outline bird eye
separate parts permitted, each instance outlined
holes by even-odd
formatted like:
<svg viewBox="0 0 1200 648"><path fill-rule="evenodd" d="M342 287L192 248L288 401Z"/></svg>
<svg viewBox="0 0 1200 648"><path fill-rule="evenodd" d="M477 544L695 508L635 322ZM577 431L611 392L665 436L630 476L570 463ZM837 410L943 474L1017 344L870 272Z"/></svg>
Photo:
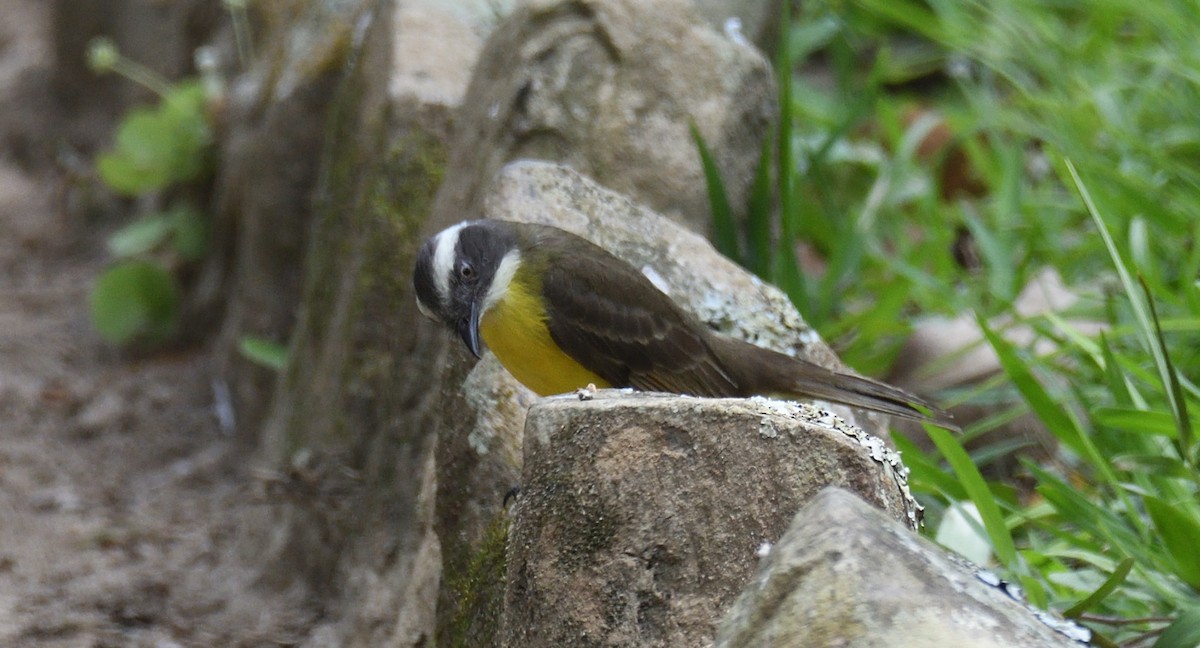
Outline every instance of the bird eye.
<svg viewBox="0 0 1200 648"><path fill-rule="evenodd" d="M459 270L460 277L465 280L471 279L475 276L475 272L473 268L469 263L463 262L460 267Z"/></svg>

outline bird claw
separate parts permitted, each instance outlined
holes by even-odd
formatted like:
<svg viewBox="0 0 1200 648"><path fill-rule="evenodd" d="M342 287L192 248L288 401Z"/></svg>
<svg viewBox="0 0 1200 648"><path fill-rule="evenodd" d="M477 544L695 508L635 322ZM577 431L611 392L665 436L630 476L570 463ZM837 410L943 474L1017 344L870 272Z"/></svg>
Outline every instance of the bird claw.
<svg viewBox="0 0 1200 648"><path fill-rule="evenodd" d="M580 401L587 401L592 400L598 388L593 383L589 383L586 387L580 388L575 391L576 396L578 397Z"/></svg>

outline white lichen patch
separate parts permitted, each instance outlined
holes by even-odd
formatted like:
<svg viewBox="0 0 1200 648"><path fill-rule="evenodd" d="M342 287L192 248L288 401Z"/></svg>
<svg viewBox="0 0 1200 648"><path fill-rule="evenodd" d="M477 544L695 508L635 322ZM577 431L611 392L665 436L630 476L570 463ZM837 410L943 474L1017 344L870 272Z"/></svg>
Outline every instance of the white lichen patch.
<svg viewBox="0 0 1200 648"><path fill-rule="evenodd" d="M779 432L770 416L764 416L760 418L758 432L760 437L770 439L778 438Z"/></svg>
<svg viewBox="0 0 1200 648"><path fill-rule="evenodd" d="M871 459L891 472L905 502L907 516L911 527L916 529L923 525L923 508L912 495L908 485L909 470L903 463L899 452L891 448L880 438L870 434L829 411L810 404L779 400L758 396L748 399L766 413L760 420L758 433L766 438L776 438L764 434L764 428L769 425L776 437L779 433L773 422L769 422L769 415L782 416L841 432L861 445Z"/></svg>

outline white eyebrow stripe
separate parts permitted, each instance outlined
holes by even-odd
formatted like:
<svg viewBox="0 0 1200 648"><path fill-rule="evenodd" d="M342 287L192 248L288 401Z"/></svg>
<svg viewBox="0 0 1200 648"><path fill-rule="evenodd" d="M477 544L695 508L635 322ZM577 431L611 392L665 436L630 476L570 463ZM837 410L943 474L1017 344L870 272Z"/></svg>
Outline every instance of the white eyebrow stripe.
<svg viewBox="0 0 1200 648"><path fill-rule="evenodd" d="M512 249L507 252L498 265L485 297L481 313L485 313L501 299L507 292L510 285L521 262L520 252L516 249Z"/></svg>
<svg viewBox="0 0 1200 648"><path fill-rule="evenodd" d="M432 272L438 296L443 307L449 303L451 289L450 284L451 276L454 270L455 257L461 229L470 223L464 221L448 228L439 233L436 238Z"/></svg>

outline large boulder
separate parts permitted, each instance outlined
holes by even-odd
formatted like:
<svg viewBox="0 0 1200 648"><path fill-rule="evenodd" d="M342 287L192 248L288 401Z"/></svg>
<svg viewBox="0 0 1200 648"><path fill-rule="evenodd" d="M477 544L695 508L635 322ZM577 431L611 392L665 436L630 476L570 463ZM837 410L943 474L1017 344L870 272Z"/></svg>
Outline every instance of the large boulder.
<svg viewBox="0 0 1200 648"><path fill-rule="evenodd" d="M708 231L709 213L704 178L695 146L688 129L692 121L714 152L734 205L745 205L762 143L775 114L775 91L769 63L743 38L732 38L703 20L689 0L533 0L521 4L494 32L480 58L461 113L461 130L452 149L451 168L434 214L455 220L476 217L489 179L509 160L538 159L565 164L697 231Z"/></svg>
<svg viewBox="0 0 1200 648"><path fill-rule="evenodd" d="M776 646L911 647L948 646L1050 648L1066 648L1088 643L1089 630L1031 608L1015 597L1017 589L1004 584L994 575L953 556L847 491L831 488L819 494L797 513L788 531L772 547L757 577L741 596L724 621L716 644L717 648L764 648Z"/></svg>
<svg viewBox="0 0 1200 648"><path fill-rule="evenodd" d="M483 214L490 218L552 224L591 238L651 277L672 297L717 330L829 366L838 366L834 355L805 324L785 296L722 256L701 236L566 167L548 162L515 162L503 168L486 193ZM439 638L486 646L493 638L500 611L499 584L504 578L502 547L496 548L507 520L501 504L507 491L522 480L522 436L526 411L536 398L507 374L490 353L472 366L463 344L454 342L443 360L450 363L440 379L446 386L437 449L437 532L442 544L445 575L439 600ZM432 323L422 324L433 338L450 339L450 335Z"/></svg>
<svg viewBox="0 0 1200 648"><path fill-rule="evenodd" d="M432 530L435 492L433 454L441 384L434 380L444 352L443 338L416 326L410 275L425 219L444 172L453 118L490 22L483 2L309 2L282 18L276 45L285 52L263 52L265 63L235 90L237 122L224 145L229 160L220 180L222 225L237 244L225 267L212 269L213 288L226 285L231 292L218 346L222 377L232 386L240 430L258 434L259 457L272 505L246 524L246 549L262 567L259 583L278 589L299 589L319 604L326 624L313 632L331 646L418 646L431 644L441 548ZM279 375L251 365L237 355L238 341L249 335L289 343L289 364Z"/></svg>
<svg viewBox="0 0 1200 648"><path fill-rule="evenodd" d="M670 224L658 228L668 239L627 227L642 220L663 220L637 203L651 206L696 230L705 231L709 216L700 162L687 126L693 120L715 154L736 204L748 194L761 145L774 116L774 87L769 65L753 47L706 24L687 0L650 3L633 0L536 0L520 4L493 32L480 56L456 123L446 175L423 233L427 236L454 222L479 216L520 220L527 213L553 213L559 205L587 212L596 231L624 232L627 248L676 244L682 231ZM513 381L492 358L473 366L461 346L444 347L445 334L426 323L415 333L422 341L408 358L417 367L434 368L419 383L442 387L438 419L436 527L443 556L443 576L438 601L438 642L485 646L495 637L503 576L503 494L520 480L521 433L532 394ZM537 181L559 186L560 190L525 202L550 208L518 204L484 206L491 197L536 174L521 165L503 168L508 161L529 158L563 162ZM729 323L763 310L761 306L734 313ZM704 259L714 262L721 257L704 243Z"/></svg>
<svg viewBox="0 0 1200 648"><path fill-rule="evenodd" d="M502 645L526 648L561 646L701 646L712 642L719 620L756 571L759 554L782 536L797 509L823 488L834 484L851 490L878 507L895 523L915 528L918 510L907 489L903 466L883 442L814 407L761 399L706 399L605 390L593 395L545 398L530 411L525 431L523 491L512 513Z"/></svg>

